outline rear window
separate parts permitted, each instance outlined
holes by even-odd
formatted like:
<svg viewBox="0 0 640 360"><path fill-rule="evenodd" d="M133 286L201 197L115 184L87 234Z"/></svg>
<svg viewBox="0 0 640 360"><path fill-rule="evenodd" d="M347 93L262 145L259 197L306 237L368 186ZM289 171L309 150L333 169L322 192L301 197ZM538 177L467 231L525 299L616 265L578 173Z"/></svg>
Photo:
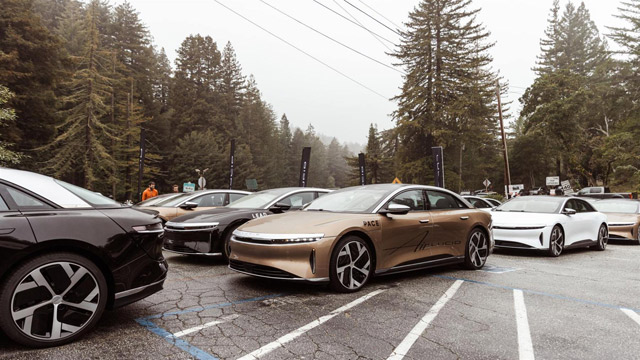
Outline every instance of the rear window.
<svg viewBox="0 0 640 360"><path fill-rule="evenodd" d="M121 207L121 204L111 199L100 194L83 188L78 186L67 183L63 181L58 180L54 180L55 182L83 200L94 207L100 208L104 208Z"/></svg>

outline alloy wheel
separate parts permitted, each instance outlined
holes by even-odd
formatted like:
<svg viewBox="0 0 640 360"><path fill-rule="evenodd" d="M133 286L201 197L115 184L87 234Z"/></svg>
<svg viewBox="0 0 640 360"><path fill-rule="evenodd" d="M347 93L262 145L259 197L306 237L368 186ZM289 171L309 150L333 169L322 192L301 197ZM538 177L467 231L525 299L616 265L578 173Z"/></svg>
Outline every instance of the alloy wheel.
<svg viewBox="0 0 640 360"><path fill-rule="evenodd" d="M484 264L488 256L488 243L485 234L481 231L475 231L471 236L469 242L469 255L471 263L477 268L481 268Z"/></svg>
<svg viewBox="0 0 640 360"><path fill-rule="evenodd" d="M53 341L65 338L74 334L83 329L93 318L98 308L100 299L100 288L96 279L88 269L76 263L63 261L45 264L33 270L20 281L13 291L11 302L11 315L15 324L24 335L37 340Z"/></svg>
<svg viewBox="0 0 640 360"><path fill-rule="evenodd" d="M603 225L601 225L598 234L598 249L603 250L605 250L606 247L608 242L608 235L606 227Z"/></svg>
<svg viewBox="0 0 640 360"><path fill-rule="evenodd" d="M368 278L371 267L371 260L369 251L365 245L358 241L349 241L339 251L336 263L336 272L339 282L346 288L352 290L360 288Z"/></svg>
<svg viewBox="0 0 640 360"><path fill-rule="evenodd" d="M554 227L551 234L550 240L550 244L552 255L556 256L560 255L563 249L564 239L562 231L557 227Z"/></svg>

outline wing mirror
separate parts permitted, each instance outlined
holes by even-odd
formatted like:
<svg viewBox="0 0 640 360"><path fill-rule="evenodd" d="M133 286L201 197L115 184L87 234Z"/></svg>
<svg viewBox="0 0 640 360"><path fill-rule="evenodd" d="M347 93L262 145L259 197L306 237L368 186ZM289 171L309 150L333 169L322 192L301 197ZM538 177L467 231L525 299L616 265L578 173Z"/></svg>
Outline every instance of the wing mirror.
<svg viewBox="0 0 640 360"><path fill-rule="evenodd" d="M281 213L290 209L292 205L280 202L277 202L268 209L270 211L274 213Z"/></svg>
<svg viewBox="0 0 640 360"><path fill-rule="evenodd" d="M186 202L182 204L179 207L185 210L191 210L197 207L198 207L198 203L192 202Z"/></svg>
<svg viewBox="0 0 640 360"><path fill-rule="evenodd" d="M404 215L408 213L411 209L409 206L398 204L397 204L392 203L388 205L386 209L381 209L378 213L385 215L391 214L392 215Z"/></svg>
<svg viewBox="0 0 640 360"><path fill-rule="evenodd" d="M574 215L578 212L574 209L564 209L562 213L569 216L572 215Z"/></svg>

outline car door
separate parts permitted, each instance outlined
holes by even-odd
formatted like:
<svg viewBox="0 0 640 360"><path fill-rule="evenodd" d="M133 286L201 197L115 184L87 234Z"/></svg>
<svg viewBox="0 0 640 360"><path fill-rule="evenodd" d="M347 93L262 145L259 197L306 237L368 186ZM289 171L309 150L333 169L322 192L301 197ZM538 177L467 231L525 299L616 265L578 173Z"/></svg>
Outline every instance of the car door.
<svg viewBox="0 0 640 360"><path fill-rule="evenodd" d="M466 237L470 232L473 225L470 220L472 211L478 211L467 207L452 195L444 191L430 190L426 190L433 227L433 245L432 250L433 256L463 256L466 242Z"/></svg>
<svg viewBox="0 0 640 360"><path fill-rule="evenodd" d="M565 220L563 224L565 236L565 246L568 246L576 242L581 240L585 240L584 235L585 231L580 227L585 225L582 223L581 218L578 207L574 199L570 199L565 202L565 204L563 208L563 212L568 209L576 210L576 213L572 215L565 215Z"/></svg>
<svg viewBox="0 0 640 360"><path fill-rule="evenodd" d="M583 200L578 199L574 199L579 209L577 214L580 215L580 219L582 234L581 239L586 239L590 240L597 241L598 232L601 224L598 217L598 213L592 205L587 202Z"/></svg>
<svg viewBox="0 0 640 360"><path fill-rule="evenodd" d="M411 209L407 214L401 215L394 215L380 216L380 222L382 234L383 262L380 268L387 268L418 260L430 258L431 254L432 226L430 213L427 209L423 189L414 189L401 192L395 196L386 204L381 208L386 209L389 204L395 204L406 205Z"/></svg>
<svg viewBox="0 0 640 360"><path fill-rule="evenodd" d="M9 260L20 251L36 243L32 229L27 219L19 210L19 208L8 193L7 188L4 184L0 183L0 244L2 244L2 257ZM5 269L0 263L0 273L4 273ZM14 263L12 261L3 261L4 264Z"/></svg>

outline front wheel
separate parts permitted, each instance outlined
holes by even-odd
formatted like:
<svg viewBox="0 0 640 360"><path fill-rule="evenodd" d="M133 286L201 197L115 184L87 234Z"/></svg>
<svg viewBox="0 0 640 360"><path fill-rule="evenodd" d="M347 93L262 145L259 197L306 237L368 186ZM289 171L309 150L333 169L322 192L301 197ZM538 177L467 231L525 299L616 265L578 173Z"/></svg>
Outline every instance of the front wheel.
<svg viewBox="0 0 640 360"><path fill-rule="evenodd" d="M230 240L233 233L241 224L237 224L230 227L225 233L222 244L222 254L225 260L229 260L230 254L231 253Z"/></svg>
<svg viewBox="0 0 640 360"><path fill-rule="evenodd" d="M489 244L487 237L483 231L479 229L474 229L469 236L466 245L464 264L464 268L471 270L477 270L483 267L485 264L489 254Z"/></svg>
<svg viewBox="0 0 640 360"><path fill-rule="evenodd" d="M597 243L595 247L596 250L600 251L604 251L606 248L608 241L608 232L606 226L602 224L599 229L597 239Z"/></svg>
<svg viewBox="0 0 640 360"><path fill-rule="evenodd" d="M39 347L57 346L74 341L94 327L104 311L108 297L105 277L96 265L86 258L76 254L59 252L40 255L28 261L14 270L0 286L0 326L9 338L26 346Z"/></svg>
<svg viewBox="0 0 640 360"><path fill-rule="evenodd" d="M557 225L553 227L550 237L549 247L548 251L548 255L554 257L558 257L562 253L564 246L564 235L561 228Z"/></svg>
<svg viewBox="0 0 640 360"><path fill-rule="evenodd" d="M330 285L333 290L346 293L360 290L367 282L371 277L373 269L372 262L372 252L368 244L361 238L354 236L347 236L339 241L332 253L330 264Z"/></svg>

